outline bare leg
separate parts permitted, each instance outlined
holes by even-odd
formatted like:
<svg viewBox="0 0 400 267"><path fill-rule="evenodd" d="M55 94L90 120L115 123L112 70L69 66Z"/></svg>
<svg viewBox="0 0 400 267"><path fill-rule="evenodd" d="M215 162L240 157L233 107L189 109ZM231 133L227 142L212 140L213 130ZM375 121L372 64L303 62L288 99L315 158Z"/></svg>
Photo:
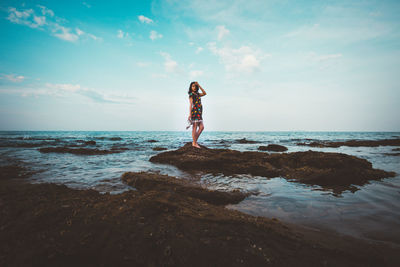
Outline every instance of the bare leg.
<svg viewBox="0 0 400 267"><path fill-rule="evenodd" d="M193 139L192 146L195 146L196 144L196 132L197 124L199 123L195 122L194 122L192 126L192 137Z"/></svg>
<svg viewBox="0 0 400 267"><path fill-rule="evenodd" d="M195 135L196 139L195 142L197 145L197 141L200 135L204 129L204 125L203 122L200 122L199 125L199 129L196 133L196 137Z"/></svg>

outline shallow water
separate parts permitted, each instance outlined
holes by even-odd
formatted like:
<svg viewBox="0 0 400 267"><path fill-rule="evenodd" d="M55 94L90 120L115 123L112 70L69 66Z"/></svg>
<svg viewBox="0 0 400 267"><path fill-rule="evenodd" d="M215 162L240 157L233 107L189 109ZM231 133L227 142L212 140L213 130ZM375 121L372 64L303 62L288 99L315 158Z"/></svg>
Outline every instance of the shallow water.
<svg viewBox="0 0 400 267"><path fill-rule="evenodd" d="M198 172L193 174L182 171L173 166L151 163L148 158L159 153L151 148L158 146L170 149L176 149L191 141L191 131L175 132L144 132L62 131L8 132L2 131L0 135L0 165L19 163L37 172L30 178L31 183L52 182L63 184L73 188L93 188L101 192L119 193L132 188L122 183L120 177L125 171L152 171L193 180L214 189L225 190L239 189L259 193L249 197L237 205L229 205L228 208L237 209L253 215L273 217L286 221L319 228L324 228L368 239L385 241L400 245L400 157L387 155L383 153L394 153L392 146L365 147L316 148L296 145L296 143L314 140L344 141L353 139L368 140L399 138L400 133L378 132L203 132L198 143L211 148L227 148L243 151L257 151L258 146L274 143L286 146L289 152L308 150L345 153L366 159L372 163L373 167L398 173L396 177L371 182L363 186L356 186L360 189L354 193L347 191L338 196L317 186L311 186L287 181L279 177L270 179L245 175L230 176L209 174ZM130 149L120 153L93 156L39 152L38 148L52 146L68 146L80 144L78 140L94 140L97 144L84 146L88 148L109 149L119 147ZM257 141L257 144L238 144L233 141L244 138ZM152 138L159 142L146 142Z"/></svg>

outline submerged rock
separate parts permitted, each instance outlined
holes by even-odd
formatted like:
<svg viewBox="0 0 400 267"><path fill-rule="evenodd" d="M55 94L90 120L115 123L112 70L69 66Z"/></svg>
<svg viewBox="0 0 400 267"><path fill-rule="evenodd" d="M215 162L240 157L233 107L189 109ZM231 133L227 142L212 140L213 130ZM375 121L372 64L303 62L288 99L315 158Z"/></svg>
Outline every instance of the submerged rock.
<svg viewBox="0 0 400 267"><path fill-rule="evenodd" d="M296 144L302 146L321 147L332 147L336 148L341 146L358 147L367 147L388 146L400 146L400 138L398 139L394 139L372 140L351 140L342 142L320 141L316 141L308 143L298 143Z"/></svg>
<svg viewBox="0 0 400 267"><path fill-rule="evenodd" d="M400 153L384 153L384 155L391 156L400 156Z"/></svg>
<svg viewBox="0 0 400 267"><path fill-rule="evenodd" d="M151 139L149 140L147 140L147 142L152 143L159 142L157 140Z"/></svg>
<svg viewBox="0 0 400 267"><path fill-rule="evenodd" d="M246 138L244 138L236 140L236 143L246 144L250 144L259 143L259 142L251 140L247 140Z"/></svg>
<svg viewBox="0 0 400 267"><path fill-rule="evenodd" d="M96 141L92 140L88 140L90 141L84 141L84 144L87 145L96 145Z"/></svg>
<svg viewBox="0 0 400 267"><path fill-rule="evenodd" d="M264 151L268 151L281 152L289 150L284 146L275 144L270 144L267 146L260 146L259 145L258 150Z"/></svg>
<svg viewBox="0 0 400 267"><path fill-rule="evenodd" d="M155 147L151 149L155 151L160 151L167 150L167 148L161 147Z"/></svg>
<svg viewBox="0 0 400 267"><path fill-rule="evenodd" d="M95 148L96 149L88 148L71 148L67 147L63 146L65 147L48 147L37 149L42 153L70 153L80 155L102 155L106 154L119 153L123 152L123 149L117 149L107 150L103 150Z"/></svg>
<svg viewBox="0 0 400 267"><path fill-rule="evenodd" d="M200 199L209 203L217 205L236 204L240 202L249 195L239 191L226 192L209 190L188 182L187 180L181 179L166 175L156 174L145 172L127 172L122 175L122 181L127 184L141 191L148 191L152 190L159 191L172 191L181 195L184 195L195 198Z"/></svg>
<svg viewBox="0 0 400 267"><path fill-rule="evenodd" d="M259 152L247 151L243 152L227 149L210 149L200 144L200 149L192 146L190 142L177 150L164 152L150 158L150 161L156 163L171 164L183 170L192 170L216 173L223 173L228 175L237 174L248 174L267 177L278 177L280 176L289 180L314 185L318 185L327 189L332 189L340 193L345 190L358 190L352 185L362 185L366 183L370 180L375 180L387 177L394 177L395 173L372 168L372 164L366 160L342 153L324 152L309 151L278 154L270 154L263 152Z"/></svg>

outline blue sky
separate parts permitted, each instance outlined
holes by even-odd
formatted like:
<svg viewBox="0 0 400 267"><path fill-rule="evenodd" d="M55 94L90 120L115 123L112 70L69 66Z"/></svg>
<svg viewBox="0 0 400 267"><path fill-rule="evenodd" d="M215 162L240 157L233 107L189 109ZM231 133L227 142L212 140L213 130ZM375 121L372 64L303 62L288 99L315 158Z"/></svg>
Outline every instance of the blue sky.
<svg viewBox="0 0 400 267"><path fill-rule="evenodd" d="M0 130L184 130L189 113L188 88L191 81L198 81L208 94L202 100L205 131L281 131L294 130L317 131L400 131L400 1L212 1L208 0L134 1L2 1L0 5Z"/></svg>

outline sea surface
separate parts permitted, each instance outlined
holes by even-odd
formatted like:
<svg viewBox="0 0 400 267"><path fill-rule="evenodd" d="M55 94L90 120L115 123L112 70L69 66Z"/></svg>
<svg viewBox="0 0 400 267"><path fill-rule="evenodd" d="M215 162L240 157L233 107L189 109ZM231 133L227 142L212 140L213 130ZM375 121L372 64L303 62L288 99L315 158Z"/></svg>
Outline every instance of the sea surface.
<svg viewBox="0 0 400 267"><path fill-rule="evenodd" d="M400 138L400 132L218 132L204 131L197 142L210 148L227 148L242 151L257 151L258 145L277 144L286 146L289 152L313 150L317 151L345 153L366 159L372 163L373 167L398 173L396 177L371 182L363 186L357 186L358 190L354 192L346 191L339 195L316 186L305 185L297 182L289 182L280 177L273 178L245 175L228 176L222 175L214 175L198 172L191 174L169 165L151 163L148 158L164 151L154 151L152 147L162 147L172 150L178 149L187 142L191 142L191 130L186 131L31 131L0 131L0 166L14 164L22 165L32 171L33 175L28 179L32 183L52 182L74 188L92 188L103 193L108 192L115 194L134 189L122 183L120 178L123 173L129 171L144 171L157 172L191 180L212 189L225 190L239 189L258 193L247 198L239 204L226 206L231 209L236 209L252 215L278 218L283 221L317 229L326 229L370 240L386 242L400 247L400 156L389 155L395 147L390 146L366 147L317 148L297 145L296 143L321 140L327 141L372 140ZM110 150L117 148L127 149L120 153L101 155L77 155L66 153L40 153L39 148L55 146L75 146ZM256 144L240 144L233 141L244 138L261 142ZM83 141L95 141L96 145L83 145ZM158 142L147 142L154 139Z"/></svg>

